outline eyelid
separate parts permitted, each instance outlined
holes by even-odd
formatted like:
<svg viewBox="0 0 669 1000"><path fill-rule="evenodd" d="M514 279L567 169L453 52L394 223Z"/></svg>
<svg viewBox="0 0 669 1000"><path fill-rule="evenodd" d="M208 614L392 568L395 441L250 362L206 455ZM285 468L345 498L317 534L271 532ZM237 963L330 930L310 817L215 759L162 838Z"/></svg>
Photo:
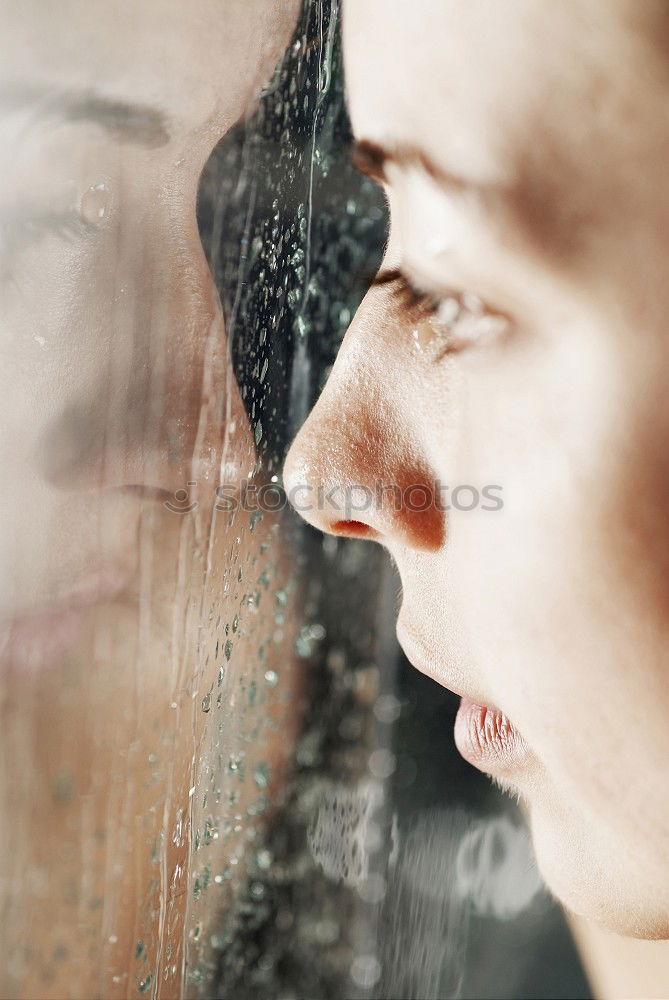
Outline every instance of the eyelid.
<svg viewBox="0 0 669 1000"><path fill-rule="evenodd" d="M451 288L439 293L422 288L400 268L391 268L379 272L370 287L394 286L393 291L397 296L402 298L405 304L416 308L420 305L424 308L436 308L449 299L461 301L463 308L476 313L485 312L494 315L502 316L502 312L492 308L476 293L469 291L459 291Z"/></svg>
<svg viewBox="0 0 669 1000"><path fill-rule="evenodd" d="M394 295L413 319L419 315L428 315L436 309L441 301L441 297L420 288L399 268L392 268L379 272L371 287L390 287Z"/></svg>
<svg viewBox="0 0 669 1000"><path fill-rule="evenodd" d="M394 291L402 291L406 289L410 291L417 296L423 294L400 268L390 268L379 272L372 283L372 287L384 287L395 286Z"/></svg>
<svg viewBox="0 0 669 1000"><path fill-rule="evenodd" d="M458 353L474 343L471 337L472 332L476 332L476 341L487 340L510 328L510 318L502 312L492 309L474 293L450 290L441 294L420 289L400 268L390 268L379 273L373 285L390 287L406 318L417 325L414 336L420 338L419 330L422 321L427 320L434 331L435 340L441 330L445 341L433 360L440 361L448 354ZM451 316L443 315L449 311L453 312ZM464 333L468 327L469 335Z"/></svg>
<svg viewBox="0 0 669 1000"><path fill-rule="evenodd" d="M372 287L388 285L404 277L402 271L398 268L390 268L379 271L372 283Z"/></svg>

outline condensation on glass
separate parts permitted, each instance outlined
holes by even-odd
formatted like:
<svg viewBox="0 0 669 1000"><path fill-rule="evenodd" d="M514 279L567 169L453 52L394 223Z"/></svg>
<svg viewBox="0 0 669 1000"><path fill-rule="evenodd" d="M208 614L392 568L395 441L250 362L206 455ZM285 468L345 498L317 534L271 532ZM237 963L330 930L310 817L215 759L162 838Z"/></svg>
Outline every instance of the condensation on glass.
<svg viewBox="0 0 669 1000"><path fill-rule="evenodd" d="M521 943L554 920L535 879L525 833L513 810L477 784L463 796L452 751L444 748L451 703L403 672L392 636L397 583L381 551L359 542L320 538L284 509L280 470L286 447L324 384L343 334L381 259L387 224L383 195L350 167L337 0L268 4L266 0L50 2L0 3L0 267L0 434L3 466L0 621L0 995L24 998L202 997L253 998L450 997L487 989L500 963L500 926ZM523 976L507 971L500 996L512 996Z"/></svg>

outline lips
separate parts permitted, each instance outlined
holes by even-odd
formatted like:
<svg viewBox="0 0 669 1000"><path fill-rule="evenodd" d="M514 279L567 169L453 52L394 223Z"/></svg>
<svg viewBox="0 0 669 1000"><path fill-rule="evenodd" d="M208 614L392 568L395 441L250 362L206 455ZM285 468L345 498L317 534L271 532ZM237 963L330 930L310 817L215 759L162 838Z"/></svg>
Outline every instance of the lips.
<svg viewBox="0 0 669 1000"><path fill-rule="evenodd" d="M478 769L492 775L502 777L528 765L531 760L530 751L522 736L501 710L475 700L464 692L464 684L460 684L460 671L453 667L445 677L445 669L436 669L424 645L404 620L398 623L398 639L412 665L444 687L461 696L461 702L456 718L454 732L456 747L465 760Z"/></svg>
<svg viewBox="0 0 669 1000"><path fill-rule="evenodd" d="M0 627L0 664L4 670L34 673L55 664L76 641L83 622L83 611L75 608L60 608L22 616L3 623Z"/></svg>
<svg viewBox="0 0 669 1000"><path fill-rule="evenodd" d="M90 575L73 586L67 595L41 607L12 616L0 622L0 671L36 672L56 664L75 643L81 631L85 618L86 611L98 605L116 599L127 586L128 574L116 571L102 571Z"/></svg>
<svg viewBox="0 0 669 1000"><path fill-rule="evenodd" d="M456 718L454 732L456 746L463 757L476 768L490 774L502 775L521 767L528 759L528 749L522 737L502 711L488 706L478 704L463 697Z"/></svg>

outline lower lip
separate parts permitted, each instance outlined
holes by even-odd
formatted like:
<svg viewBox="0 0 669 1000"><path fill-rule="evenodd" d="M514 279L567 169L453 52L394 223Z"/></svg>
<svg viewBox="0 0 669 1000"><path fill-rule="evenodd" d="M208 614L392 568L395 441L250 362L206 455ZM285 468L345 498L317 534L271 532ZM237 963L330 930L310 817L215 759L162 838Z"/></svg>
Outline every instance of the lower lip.
<svg viewBox="0 0 669 1000"><path fill-rule="evenodd" d="M501 710L477 704L463 698L456 717L454 734L456 746L463 758L478 769L492 775L504 775L522 768L528 758L528 749L522 737Z"/></svg>
<svg viewBox="0 0 669 1000"><path fill-rule="evenodd" d="M115 574L100 574L79 585L68 602L56 603L50 607L15 617L4 623L0 623L0 673L34 674L58 664L72 648L80 637L87 613L95 606L115 599L122 591L127 580Z"/></svg>
<svg viewBox="0 0 669 1000"><path fill-rule="evenodd" d="M75 643L81 631L83 620L83 613L78 609L68 609L60 611L26 616L12 622L0 631L0 661L9 672L17 671L23 674L39 672L58 663Z"/></svg>

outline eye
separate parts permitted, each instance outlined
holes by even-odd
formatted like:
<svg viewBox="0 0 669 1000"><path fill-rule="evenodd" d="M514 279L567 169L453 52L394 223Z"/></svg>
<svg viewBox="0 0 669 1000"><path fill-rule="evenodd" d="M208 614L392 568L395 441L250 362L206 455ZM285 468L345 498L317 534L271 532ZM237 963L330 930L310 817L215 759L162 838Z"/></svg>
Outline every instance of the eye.
<svg viewBox="0 0 669 1000"><path fill-rule="evenodd" d="M48 237L55 237L64 244L71 245L88 240L103 228L107 220L110 198L105 184L99 184L85 191L76 207L67 207L60 211L41 212L31 207L15 209L9 212L0 212L0 285L4 286L11 281L18 287L17 273L20 268L23 252L39 244Z"/></svg>
<svg viewBox="0 0 669 1000"><path fill-rule="evenodd" d="M439 361L449 354L458 353L470 347L487 343L508 331L510 326L509 318L487 307L479 297L471 293L450 293L442 297L417 288L400 269L382 273L376 280L375 285L391 285L399 306L409 322L414 323L413 338L418 350L432 352L433 360Z"/></svg>
<svg viewBox="0 0 669 1000"><path fill-rule="evenodd" d="M60 211L41 212L32 208L13 210L7 213L0 213L0 256L8 257L38 242L47 236L52 235L67 243L87 237L99 231L106 221L109 213L111 197L105 183L100 183L86 189L75 206L67 207Z"/></svg>
<svg viewBox="0 0 669 1000"><path fill-rule="evenodd" d="M6 216L0 222L0 248L5 255L39 241L44 235L53 234L67 242L81 235L85 235L88 230L88 225L74 210L61 213L51 213L25 217L18 214Z"/></svg>

